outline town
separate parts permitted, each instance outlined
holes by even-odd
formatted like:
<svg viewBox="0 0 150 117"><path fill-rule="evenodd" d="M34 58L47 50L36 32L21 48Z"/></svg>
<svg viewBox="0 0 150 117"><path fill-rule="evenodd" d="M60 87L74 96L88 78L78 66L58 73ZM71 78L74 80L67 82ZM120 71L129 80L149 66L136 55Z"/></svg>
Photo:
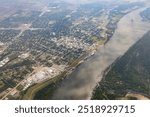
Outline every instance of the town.
<svg viewBox="0 0 150 117"><path fill-rule="evenodd" d="M51 2L45 7L41 10L23 10L17 11L11 16L0 21L0 99L20 99L20 95L33 85L53 78L57 76L67 69L72 63L84 55L86 55L85 57L92 55L96 51L99 46L104 44L108 42L114 34L117 24L122 17L128 13L136 9L140 8L143 4L139 3L120 3L120 2L108 4L107 2L102 3L88 4L70 7L70 3L60 2L59 3ZM82 63L79 60L76 64Z"/></svg>

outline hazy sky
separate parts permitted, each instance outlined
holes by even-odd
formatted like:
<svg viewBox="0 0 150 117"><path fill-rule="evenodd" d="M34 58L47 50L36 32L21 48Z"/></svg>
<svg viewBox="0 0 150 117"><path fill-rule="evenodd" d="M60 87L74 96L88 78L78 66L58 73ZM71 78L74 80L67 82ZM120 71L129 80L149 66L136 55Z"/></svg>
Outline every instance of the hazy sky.
<svg viewBox="0 0 150 117"><path fill-rule="evenodd" d="M118 2L122 1L133 2L137 2L148 1L150 0L60 0L63 1L75 4L82 4L96 2L104 1L108 1L113 2L111 1Z"/></svg>
<svg viewBox="0 0 150 117"><path fill-rule="evenodd" d="M61 0L64 1L74 3L88 3L100 1L127 1L131 2L142 1L149 1L147 0Z"/></svg>
<svg viewBox="0 0 150 117"><path fill-rule="evenodd" d="M114 1L112 0L62 0L64 1L74 3L88 3L100 1Z"/></svg>

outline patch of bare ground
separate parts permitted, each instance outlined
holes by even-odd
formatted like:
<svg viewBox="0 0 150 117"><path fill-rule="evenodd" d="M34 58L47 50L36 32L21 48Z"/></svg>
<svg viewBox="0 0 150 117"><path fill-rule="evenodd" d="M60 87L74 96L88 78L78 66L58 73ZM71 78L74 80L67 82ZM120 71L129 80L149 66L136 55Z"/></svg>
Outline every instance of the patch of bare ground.
<svg viewBox="0 0 150 117"><path fill-rule="evenodd" d="M149 100L149 98L141 94L135 93L130 93L130 92L126 94L125 97L121 98L123 100L133 99L140 100Z"/></svg>

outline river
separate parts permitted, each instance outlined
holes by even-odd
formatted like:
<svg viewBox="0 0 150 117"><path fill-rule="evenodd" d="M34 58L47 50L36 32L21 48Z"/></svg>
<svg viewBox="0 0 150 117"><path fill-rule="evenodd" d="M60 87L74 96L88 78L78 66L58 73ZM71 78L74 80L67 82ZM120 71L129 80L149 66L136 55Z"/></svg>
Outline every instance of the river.
<svg viewBox="0 0 150 117"><path fill-rule="evenodd" d="M142 8L137 10L136 10L126 15L118 22L118 26L113 36L109 42L104 46L104 45L100 47L96 53L86 61L83 63L73 71L71 75L69 75L67 79L65 79L60 87L56 92L53 97L53 99L80 99L90 99L93 90L97 84L97 83L101 81L104 70L108 67L119 57L125 54L126 51L141 38L144 34L150 30L150 23L142 21L142 18L141 18L139 13L145 9L146 8Z"/></svg>

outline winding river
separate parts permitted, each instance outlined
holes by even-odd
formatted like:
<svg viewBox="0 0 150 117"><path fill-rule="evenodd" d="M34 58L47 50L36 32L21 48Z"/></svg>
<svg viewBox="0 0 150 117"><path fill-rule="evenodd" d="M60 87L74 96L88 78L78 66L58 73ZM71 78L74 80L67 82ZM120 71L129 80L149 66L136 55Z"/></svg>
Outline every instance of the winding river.
<svg viewBox="0 0 150 117"><path fill-rule="evenodd" d="M93 90L97 83L101 81L104 70L109 66L119 57L125 54L126 51L141 38L144 34L150 30L150 23L142 21L142 19L140 16L140 12L142 12L146 7L134 11L126 15L119 21L118 26L113 36L109 42L104 46L101 46L95 54L77 68L75 70L72 74L68 76L68 77L59 88L54 95L53 99L90 99Z"/></svg>

